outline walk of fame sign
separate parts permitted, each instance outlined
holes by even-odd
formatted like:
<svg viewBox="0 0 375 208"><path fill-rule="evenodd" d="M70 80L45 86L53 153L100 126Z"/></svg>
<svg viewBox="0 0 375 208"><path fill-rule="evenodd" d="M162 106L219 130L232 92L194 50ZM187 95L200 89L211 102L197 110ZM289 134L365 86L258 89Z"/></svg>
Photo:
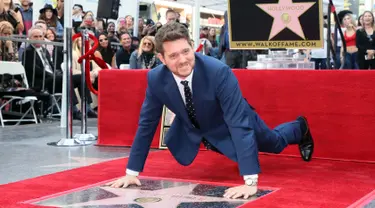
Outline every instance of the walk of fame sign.
<svg viewBox="0 0 375 208"><path fill-rule="evenodd" d="M174 208L207 207L234 208L249 203L262 197L266 197L276 191L276 189L266 188L268 189L259 189L257 194L249 199L227 199L222 197L228 186L208 184L201 184L190 182L178 182L178 181L155 179L144 177L141 179L142 187L133 186L128 188L112 188L107 186L101 185L90 186L82 189L55 195L51 197L44 197L43 199L34 201L29 203L41 206L66 207L75 207L94 208L102 207L115 208L119 207L140 208L149 208L153 207Z"/></svg>
<svg viewBox="0 0 375 208"><path fill-rule="evenodd" d="M323 23L322 0L228 0L228 8L229 40L231 49L258 49L281 48L296 48L300 49L311 48L323 48Z"/></svg>

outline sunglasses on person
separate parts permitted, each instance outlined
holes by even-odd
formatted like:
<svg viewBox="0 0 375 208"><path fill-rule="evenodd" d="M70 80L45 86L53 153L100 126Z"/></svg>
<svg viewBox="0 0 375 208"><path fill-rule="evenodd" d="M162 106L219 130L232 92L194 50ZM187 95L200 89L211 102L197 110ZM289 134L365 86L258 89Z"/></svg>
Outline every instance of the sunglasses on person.
<svg viewBox="0 0 375 208"><path fill-rule="evenodd" d="M146 46L152 46L152 43L148 42L144 42L143 45Z"/></svg>

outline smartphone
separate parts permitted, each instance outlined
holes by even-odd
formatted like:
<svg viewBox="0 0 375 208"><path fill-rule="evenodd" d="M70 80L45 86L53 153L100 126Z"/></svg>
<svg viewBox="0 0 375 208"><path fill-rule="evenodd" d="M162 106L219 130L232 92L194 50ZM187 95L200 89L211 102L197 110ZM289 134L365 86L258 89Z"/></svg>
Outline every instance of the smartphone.
<svg viewBox="0 0 375 208"><path fill-rule="evenodd" d="M20 8L18 7L17 6L14 10L15 14L16 13L18 12Z"/></svg>
<svg viewBox="0 0 375 208"><path fill-rule="evenodd" d="M375 56L372 57L372 59L369 58L368 55L365 55L365 60L372 60L375 59Z"/></svg>

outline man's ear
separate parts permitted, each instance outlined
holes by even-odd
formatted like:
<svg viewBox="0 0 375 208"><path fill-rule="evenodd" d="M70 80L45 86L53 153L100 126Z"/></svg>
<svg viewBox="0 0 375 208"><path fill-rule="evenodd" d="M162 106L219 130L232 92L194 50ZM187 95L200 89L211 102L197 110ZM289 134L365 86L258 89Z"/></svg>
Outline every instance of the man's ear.
<svg viewBox="0 0 375 208"><path fill-rule="evenodd" d="M166 63L164 57L161 53L158 53L157 56L160 61L165 65L166 65Z"/></svg>

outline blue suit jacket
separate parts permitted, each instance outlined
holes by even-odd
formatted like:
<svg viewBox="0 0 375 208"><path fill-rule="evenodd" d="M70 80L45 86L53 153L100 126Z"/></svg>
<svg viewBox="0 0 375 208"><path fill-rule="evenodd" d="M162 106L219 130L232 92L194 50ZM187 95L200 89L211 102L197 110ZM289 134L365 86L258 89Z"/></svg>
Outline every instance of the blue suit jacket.
<svg viewBox="0 0 375 208"><path fill-rule="evenodd" d="M190 121L184 104L176 82L172 74L166 66L161 65L153 69L148 72L148 84L146 92L146 96L140 114L139 126L132 147L127 168L132 170L141 172L143 168L153 137L158 125L162 112L163 105L167 106L176 116L165 138L165 142L168 148L177 161L183 165L188 165L192 163L198 152L202 138L205 138L221 152L232 160L238 162L241 175L247 175L259 173L258 149L253 128L254 123L255 113L243 97L237 80L234 74L230 68L218 60L207 56L196 54L196 59L192 83L192 90L194 106L196 110L196 114L200 129L194 128Z"/></svg>

